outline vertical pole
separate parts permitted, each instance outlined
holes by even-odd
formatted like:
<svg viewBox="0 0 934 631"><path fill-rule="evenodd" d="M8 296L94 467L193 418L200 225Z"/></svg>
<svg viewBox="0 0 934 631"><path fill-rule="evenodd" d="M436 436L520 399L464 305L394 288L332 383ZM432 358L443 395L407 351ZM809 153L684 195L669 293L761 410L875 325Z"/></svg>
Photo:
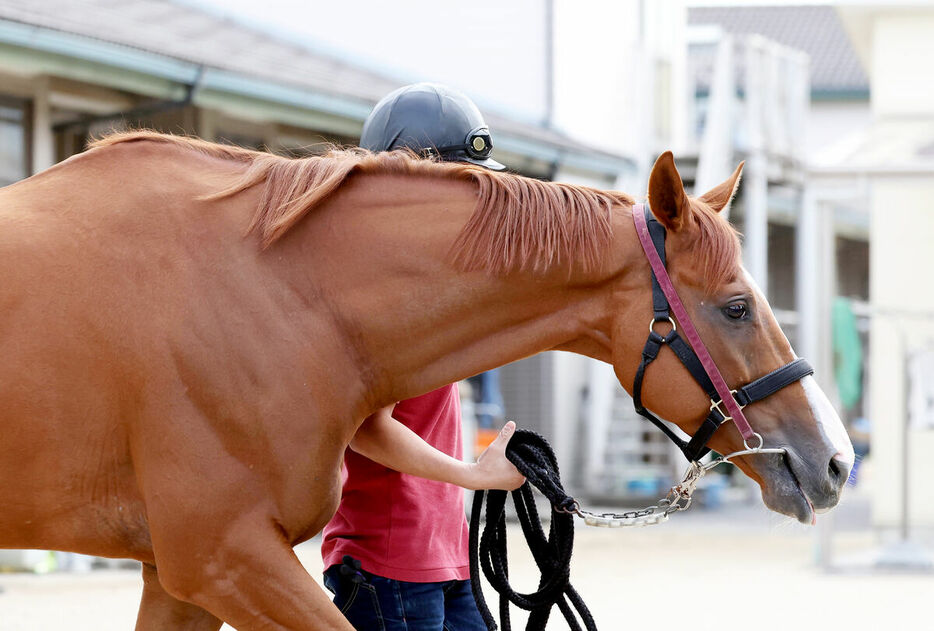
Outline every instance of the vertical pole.
<svg viewBox="0 0 934 631"><path fill-rule="evenodd" d="M798 318L795 349L799 356L810 358L819 365L820 351L819 347L820 331L820 274L816 273L820 265L819 236L819 204L813 182L806 182L802 197L802 203L796 227L796 245L795 276L796 307ZM830 566L830 542L825 521L826 515L819 520L813 549L815 564L826 571Z"/></svg>
<svg viewBox="0 0 934 631"><path fill-rule="evenodd" d="M734 79L735 67L733 55L734 44L731 36L724 33L718 43L709 95L706 120L701 141L694 192L698 197L720 183L735 166L733 162L733 141L734 105L736 88ZM729 213L729 207L724 212Z"/></svg>
<svg viewBox="0 0 934 631"><path fill-rule="evenodd" d="M835 227L833 208L821 202L813 182L807 182L805 187L796 233L796 301L798 320L796 349L800 355L810 359L815 369L815 379L837 408L839 403L834 380L831 318L832 304L837 292ZM816 564L824 570L831 570L833 557L832 540L835 516L832 512L818 518L814 551Z"/></svg>
<svg viewBox="0 0 934 631"><path fill-rule="evenodd" d="M55 162L55 151L54 136L52 131L51 108L49 98L50 87L48 77L41 77L35 81L35 90L33 94L32 149L31 154L32 158L31 171L34 174L52 166Z"/></svg>
<svg viewBox="0 0 934 631"><path fill-rule="evenodd" d="M818 341L820 325L819 306L819 274L815 273L820 262L820 253L818 247L819 213L818 202L813 184L807 183L803 192L801 209L796 228L795 300L798 319L796 342L796 349L799 355L816 361L820 354Z"/></svg>
<svg viewBox="0 0 934 631"><path fill-rule="evenodd" d="M602 479L605 469L607 444L615 394L619 386L612 366L589 358L588 363L588 373L589 395L587 413L588 430L584 478L584 484L588 492L593 493L599 490L596 483L598 479Z"/></svg>
<svg viewBox="0 0 934 631"><path fill-rule="evenodd" d="M756 281L764 295L768 298L768 202L767 159L763 153L754 149L747 159L744 170L744 191L743 195L745 215L743 227L744 239L744 262L747 270Z"/></svg>
<svg viewBox="0 0 934 631"><path fill-rule="evenodd" d="M761 70L767 51L761 39L754 36L746 39L746 70L745 75L747 122L749 154L744 171L744 191L743 195L745 215L744 228L744 262L748 271L758 284L764 295L768 297L768 165L765 150L765 123L763 115L766 95L762 93L765 88Z"/></svg>
<svg viewBox="0 0 934 631"><path fill-rule="evenodd" d="M818 362L814 368L819 371L817 381L835 408L840 409L841 404L835 379L832 340L832 317L833 303L837 295L836 234L834 219L834 211L832 205L818 206L817 212L818 232L817 251L818 255L816 272L819 276L818 295L818 337L815 358Z"/></svg>
<svg viewBox="0 0 934 631"><path fill-rule="evenodd" d="M213 141L217 141L217 115L216 111L199 107L197 110L197 135L206 140Z"/></svg>
<svg viewBox="0 0 934 631"><path fill-rule="evenodd" d="M544 107L543 120L544 126L549 128L553 126L554 118L554 73L555 69L554 58L554 0L545 0L545 26L544 76Z"/></svg>
<svg viewBox="0 0 934 631"><path fill-rule="evenodd" d="M803 269L802 273L807 274L809 270L817 279L814 298L813 331L816 335L811 356L815 363L816 379L833 404L838 407L839 403L834 376L831 317L833 301L836 295L836 251L833 207L817 205L815 216L815 235L814 244L815 252L814 267ZM819 566L826 571L832 569L833 561L833 537L835 514L831 512L819 518L817 532L816 560Z"/></svg>
<svg viewBox="0 0 934 631"><path fill-rule="evenodd" d="M677 155L686 153L688 145L688 129L689 95L692 101L694 97L693 83L688 79L687 62L688 45L687 36L687 19L688 11L683 2L671 3L665 18L671 25L672 35L667 45L670 58L669 99L667 107L670 129L670 146Z"/></svg>
<svg viewBox="0 0 934 631"><path fill-rule="evenodd" d="M907 544L909 537L910 499L909 488L909 471L910 467L909 460L910 449L909 434L909 421L910 409L909 405L910 383L909 364L911 357L906 336L899 321L898 333L902 343L902 367L903 371L902 380L904 393L902 398L903 402L902 443L901 492L901 517L900 530L901 542Z"/></svg>

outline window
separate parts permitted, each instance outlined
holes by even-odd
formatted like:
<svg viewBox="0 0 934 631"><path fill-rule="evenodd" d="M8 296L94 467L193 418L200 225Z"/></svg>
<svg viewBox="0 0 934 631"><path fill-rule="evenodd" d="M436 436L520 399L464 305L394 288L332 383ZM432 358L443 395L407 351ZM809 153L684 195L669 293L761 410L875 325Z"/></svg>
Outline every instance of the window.
<svg viewBox="0 0 934 631"><path fill-rule="evenodd" d="M28 122L26 102L18 100L0 96L0 186L5 186L27 177L29 173L28 166L29 161L27 135Z"/></svg>

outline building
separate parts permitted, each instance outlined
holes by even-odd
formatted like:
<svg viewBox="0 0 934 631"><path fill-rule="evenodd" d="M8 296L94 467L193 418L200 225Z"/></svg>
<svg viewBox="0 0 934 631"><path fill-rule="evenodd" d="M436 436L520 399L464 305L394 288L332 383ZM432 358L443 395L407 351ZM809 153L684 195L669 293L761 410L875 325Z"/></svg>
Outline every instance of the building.
<svg viewBox="0 0 934 631"><path fill-rule="evenodd" d="M370 108L382 95L404 83L241 24L186 4L162 0L133 0L117 3L95 0L30 2L26 0L4 0L0 5L0 93L4 139L3 182L15 181L80 151L88 135L124 125L144 125L171 132L193 133L202 137L285 151L310 151L326 142L355 143ZM560 170L609 184L632 167L632 160L576 142L564 134L491 112L488 121L496 132L497 157L514 170L536 177L554 176Z"/></svg>

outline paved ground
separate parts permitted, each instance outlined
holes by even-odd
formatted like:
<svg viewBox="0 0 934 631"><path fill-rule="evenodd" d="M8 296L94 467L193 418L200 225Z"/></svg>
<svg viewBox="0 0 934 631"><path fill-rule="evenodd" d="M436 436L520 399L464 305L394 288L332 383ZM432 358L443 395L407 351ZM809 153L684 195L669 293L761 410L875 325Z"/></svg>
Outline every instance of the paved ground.
<svg viewBox="0 0 934 631"><path fill-rule="evenodd" d="M577 527L572 580L592 610L601 631L627 629L757 630L820 629L874 630L883 628L931 629L930 600L934 594L934 575L868 572L867 563L879 542L866 528L867 509L858 497L837 509L833 549L838 572L824 572L815 567L816 532L765 511L760 505L728 507L716 512L693 509L661 526L623 531ZM138 572L127 570L98 570L86 575L53 574L44 576L0 574L0 631L121 631L133 628L140 587ZM518 587L533 590L536 580L519 531L515 527L510 534L512 575ZM318 545L314 540L297 549L313 577L321 574ZM567 629L565 623L554 620L548 629ZM519 630L522 616L516 615L513 626Z"/></svg>

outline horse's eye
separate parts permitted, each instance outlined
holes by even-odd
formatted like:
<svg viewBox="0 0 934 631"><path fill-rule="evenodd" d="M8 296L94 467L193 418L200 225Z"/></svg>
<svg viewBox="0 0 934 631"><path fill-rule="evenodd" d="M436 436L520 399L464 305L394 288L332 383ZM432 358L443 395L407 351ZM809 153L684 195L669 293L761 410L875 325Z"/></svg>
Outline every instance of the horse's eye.
<svg viewBox="0 0 934 631"><path fill-rule="evenodd" d="M731 303L724 308L724 312L730 319L744 319L747 315L748 310L746 304L741 302Z"/></svg>

